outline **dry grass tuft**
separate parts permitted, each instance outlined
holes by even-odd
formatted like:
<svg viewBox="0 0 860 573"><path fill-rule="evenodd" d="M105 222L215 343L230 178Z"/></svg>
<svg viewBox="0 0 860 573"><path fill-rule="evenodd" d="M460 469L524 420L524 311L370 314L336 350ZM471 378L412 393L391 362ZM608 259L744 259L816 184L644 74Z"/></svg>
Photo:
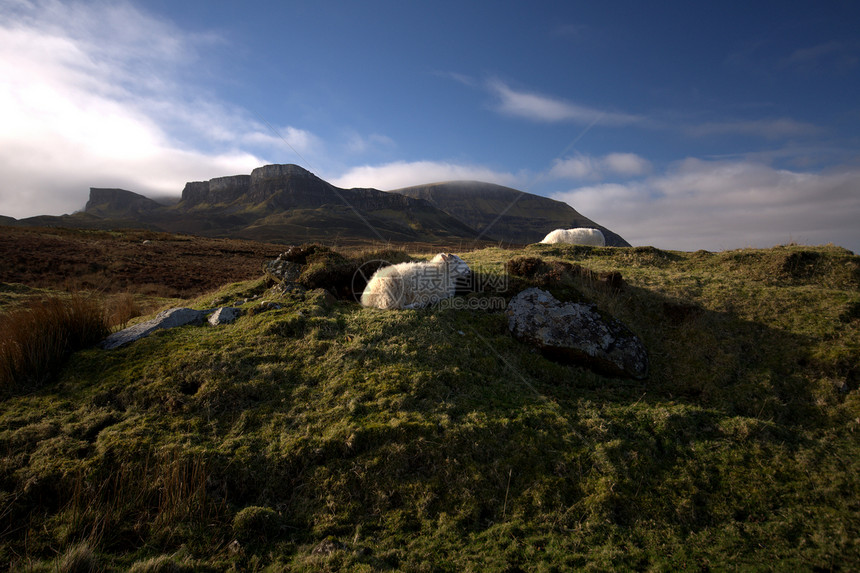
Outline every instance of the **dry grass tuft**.
<svg viewBox="0 0 860 573"><path fill-rule="evenodd" d="M69 478L67 490L72 492L60 513L69 519L64 534L67 541L82 539L93 545L110 547L127 546L145 530L155 543L169 545L174 538L194 527L203 528L218 520L224 509L223 504L208 497L206 489L208 473L206 462L201 456L184 453L175 448L157 453L144 453L138 461L121 463L109 475L77 473Z"/></svg>
<svg viewBox="0 0 860 573"><path fill-rule="evenodd" d="M91 546L86 541L69 547L63 555L59 557L56 566L56 570L61 573L86 573L93 572L98 570L95 554Z"/></svg>
<svg viewBox="0 0 860 573"><path fill-rule="evenodd" d="M46 383L69 354L103 339L110 331L103 307L92 299L79 295L68 297L55 296L31 301L24 306L0 316L0 393L4 394L29 387L37 387Z"/></svg>
<svg viewBox="0 0 860 573"><path fill-rule="evenodd" d="M108 325L121 329L125 328L130 320L144 313L132 294L128 293L122 293L110 297L107 301L105 311Z"/></svg>

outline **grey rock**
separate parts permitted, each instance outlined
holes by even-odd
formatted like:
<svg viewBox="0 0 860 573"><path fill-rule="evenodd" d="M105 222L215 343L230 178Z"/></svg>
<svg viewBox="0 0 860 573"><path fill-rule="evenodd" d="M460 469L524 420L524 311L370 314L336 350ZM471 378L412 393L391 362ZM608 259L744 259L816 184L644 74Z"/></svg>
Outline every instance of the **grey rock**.
<svg viewBox="0 0 860 573"><path fill-rule="evenodd" d="M135 325L110 335L98 345L101 349L111 350L123 346L146 336L157 330L172 328L189 324L200 324L204 321L206 312L187 308L175 308L163 311L157 314L155 318Z"/></svg>
<svg viewBox="0 0 860 573"><path fill-rule="evenodd" d="M622 323L614 319L606 320L598 313L593 305L574 303L562 303L543 289L531 288L521 292L511 300L506 311L509 328L515 338L534 345L548 358L587 367L601 374L645 379L648 373L648 356L642 342Z"/></svg>
<svg viewBox="0 0 860 573"><path fill-rule="evenodd" d="M288 281L284 281L279 283L272 287L272 293L281 295L289 293L303 293L307 290L303 286L297 283Z"/></svg>
<svg viewBox="0 0 860 573"><path fill-rule="evenodd" d="M234 307L220 307L208 317L208 322L213 325L228 324L233 322L242 315L242 310Z"/></svg>
<svg viewBox="0 0 860 573"><path fill-rule="evenodd" d="M274 260L264 263L263 270L267 277L274 282L293 282L297 281L302 271L302 265L291 261L286 260L283 258L286 252Z"/></svg>

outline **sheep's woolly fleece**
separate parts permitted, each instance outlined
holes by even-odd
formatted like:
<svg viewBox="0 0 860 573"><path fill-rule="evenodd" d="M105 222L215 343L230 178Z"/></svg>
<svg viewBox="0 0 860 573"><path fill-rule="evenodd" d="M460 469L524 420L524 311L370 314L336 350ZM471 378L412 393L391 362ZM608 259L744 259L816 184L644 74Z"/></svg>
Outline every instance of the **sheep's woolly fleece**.
<svg viewBox="0 0 860 573"><path fill-rule="evenodd" d="M402 263L381 268L370 279L361 297L361 304L366 307L373 307L381 309L413 309L422 308L454 295L456 288L457 279L465 277L470 273L469 265L457 255L446 253L439 253L430 262Z"/></svg>
<svg viewBox="0 0 860 573"><path fill-rule="evenodd" d="M561 243L581 245L600 246L605 246L605 238L602 232L598 229L584 228L575 228L573 229L557 229L549 233L540 243L550 244Z"/></svg>

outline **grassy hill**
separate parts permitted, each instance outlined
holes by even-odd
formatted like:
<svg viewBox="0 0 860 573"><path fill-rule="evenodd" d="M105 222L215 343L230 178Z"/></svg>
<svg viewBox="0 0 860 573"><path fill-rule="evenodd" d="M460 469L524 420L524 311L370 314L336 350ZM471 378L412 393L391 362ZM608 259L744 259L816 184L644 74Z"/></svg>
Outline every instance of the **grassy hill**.
<svg viewBox="0 0 860 573"><path fill-rule="evenodd" d="M225 570L494 571L769 569L835 571L860 569L860 258L841 248L788 246L764 250L683 253L653 249L535 245L516 251L491 248L459 254L494 287L462 298L464 309L438 308L416 311L378 311L316 292L284 294L269 291L263 279L235 282L182 303L200 309L252 299L248 313L232 325L168 330L112 352L91 348L74 353L51 382L25 395L13 392L0 406L0 562L20 570L221 571ZM569 297L589 300L630 327L646 343L652 363L647 381L610 378L549 361L509 336L504 313L484 309L519 279L505 275L505 262L519 256L568 261L594 271L619 271L625 287L609 291L587 273L553 288ZM21 285L5 285L7 310L29 291ZM261 299L280 303L277 310L252 312Z"/></svg>

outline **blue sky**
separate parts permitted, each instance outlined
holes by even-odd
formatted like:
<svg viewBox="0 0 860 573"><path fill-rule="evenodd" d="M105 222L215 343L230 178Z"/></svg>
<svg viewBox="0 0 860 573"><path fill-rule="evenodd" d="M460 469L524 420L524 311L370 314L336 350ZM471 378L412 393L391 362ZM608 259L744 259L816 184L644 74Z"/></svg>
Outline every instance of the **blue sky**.
<svg viewBox="0 0 860 573"><path fill-rule="evenodd" d="M83 207L90 186L120 187L154 197L179 194L186 181L243 173L266 163L297 163L339 186L387 189L458 178L490 181L561 200L634 243L680 250L768 247L793 241L809 244L835 243L860 252L860 5L852 2L306 2L143 1L133 2L61 2L54 0L0 0L0 215L67 214Z"/></svg>

